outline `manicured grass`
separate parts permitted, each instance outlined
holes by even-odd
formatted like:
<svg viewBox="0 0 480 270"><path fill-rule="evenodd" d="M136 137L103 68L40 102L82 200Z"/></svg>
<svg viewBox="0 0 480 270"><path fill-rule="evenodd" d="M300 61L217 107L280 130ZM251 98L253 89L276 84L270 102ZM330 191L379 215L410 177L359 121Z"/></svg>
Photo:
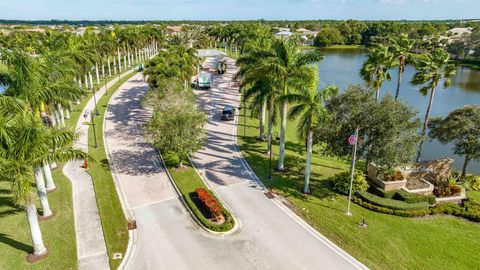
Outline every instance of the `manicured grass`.
<svg viewBox="0 0 480 270"><path fill-rule="evenodd" d="M58 188L57 191L48 195L49 199L50 205L56 216L52 219L41 223L41 227L44 243L50 251L50 256L40 262L33 264L28 264L25 260L26 254L33 251L25 212L14 205L10 191L10 184L5 182L0 182L0 269L77 269L77 258L71 183L62 173L62 164L59 164L58 168L52 170L54 179ZM74 128L79 118L83 114L83 109L92 95L92 91L89 91L82 100L80 104L72 104L72 109L70 115L71 119L65 120L67 127ZM119 78L116 76L107 77L107 81ZM104 80L101 80L98 89L104 85ZM40 204L37 202L37 207L41 210Z"/></svg>
<svg viewBox="0 0 480 270"><path fill-rule="evenodd" d="M135 71L132 74L122 78L118 83L118 81L108 89L108 94L101 97L97 102L97 106L100 116L95 118L95 125L97 137L98 148L94 148L93 126L89 128L88 136L89 142L89 155L93 157L95 161L88 170L92 177L103 230L107 248L109 259L111 269L116 269L122 260L113 260L113 253L122 253L124 256L128 243L128 235L127 222L116 190L114 181L110 170L104 145L102 135L104 116L108 102L110 98L117 88L135 74Z"/></svg>
<svg viewBox="0 0 480 270"><path fill-rule="evenodd" d="M352 203L352 217L346 217L347 197L333 192L327 178L348 168L348 161L322 155L321 149L317 147L314 152L312 164L311 196L305 196L300 191L303 185L303 174L305 158L305 148L302 143L298 143L295 134L295 122L289 121L287 125L287 145L285 163L290 172L283 174L275 174L272 181L268 181L268 157L264 154L268 144L254 140L258 133L258 120L247 116L246 138L243 140L243 119L239 121L238 140L243 154L252 168L267 187L273 188L296 206L297 213L324 235L369 267L373 269L480 269L480 264L477 255L480 251L480 224L475 223L449 216L439 216L423 218L408 218L389 215L374 212ZM273 148L275 166L277 160L278 148L278 140ZM358 226L364 218L369 228L362 228ZM278 126L273 131L279 132Z"/></svg>
<svg viewBox="0 0 480 270"><path fill-rule="evenodd" d="M210 190L205 184L192 166L189 161L184 162L184 167L180 169L177 168L178 158L174 154L166 152L168 153L162 153L166 165L181 194L194 214L204 226L211 230L221 232L228 231L232 229L234 225L234 221L230 213L226 210L213 193L211 193L215 199L219 202L222 207L222 211L226 220L221 226L210 222L205 218L192 199L192 196L197 188L204 188Z"/></svg>
<svg viewBox="0 0 480 270"><path fill-rule="evenodd" d="M34 264L28 263L25 259L27 253L33 252L33 248L29 231L26 214L24 210L14 205L10 189L10 184L5 182L0 182L0 269L77 269L77 262L76 243L72 202L71 182L63 175L61 165L53 171L53 177L58 188L57 191L48 195L50 205L55 215L52 219L40 223L43 238L45 246L49 249L50 255L45 259ZM39 201L36 206L40 208Z"/></svg>

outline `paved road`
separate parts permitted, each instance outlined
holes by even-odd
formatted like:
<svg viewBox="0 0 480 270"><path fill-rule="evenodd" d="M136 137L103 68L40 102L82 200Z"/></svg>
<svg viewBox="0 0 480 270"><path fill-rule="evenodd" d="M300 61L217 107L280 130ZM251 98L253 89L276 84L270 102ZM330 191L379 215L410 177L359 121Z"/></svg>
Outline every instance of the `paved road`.
<svg viewBox="0 0 480 270"><path fill-rule="evenodd" d="M270 200L263 194L264 190L252 179L243 166L241 160L236 154L235 142L232 136L234 129L233 123L224 123L219 120L220 108L227 98L233 105L238 99L238 90L228 87L233 70L229 70L223 78L218 78L211 92L207 91L198 94L199 107L210 111L213 99L215 109L207 128L209 136L207 146L195 155L194 161L217 193L229 206L241 221L242 226L237 232L224 236L212 236L199 227L192 220L169 185L164 171L160 166L153 150L144 140L141 130L141 125L150 116L150 112L141 108L141 99L148 88L138 74L122 86L111 100L106 122L106 140L110 147L111 160L117 169L118 177L128 203L133 209L138 228L137 232L138 238L135 251L132 258L127 265L126 269L356 269L355 265L347 254L326 244L324 239L301 221L291 217L291 213L274 200Z"/></svg>
<svg viewBox="0 0 480 270"><path fill-rule="evenodd" d="M97 270L110 269L108 256L99 214L97 204L95 193L91 176L82 167L84 161L70 161L63 168L64 174L69 178L72 183L73 202L76 236L78 263L80 270L99 269ZM79 134L79 137L75 143L74 147L82 150L88 153L88 133L89 125L83 125L85 119L81 116L76 125L76 130ZM94 100L92 96L82 111L94 111ZM96 92L96 99L99 100L105 93L105 86ZM111 87L117 81L114 79L107 83L107 88ZM129 71L120 76L123 77L133 72Z"/></svg>

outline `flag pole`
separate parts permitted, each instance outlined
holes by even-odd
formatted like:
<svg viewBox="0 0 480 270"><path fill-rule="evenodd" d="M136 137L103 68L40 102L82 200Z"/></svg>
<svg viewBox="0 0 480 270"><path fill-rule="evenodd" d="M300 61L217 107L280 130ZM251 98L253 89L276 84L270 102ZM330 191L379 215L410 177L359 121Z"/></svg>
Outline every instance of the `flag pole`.
<svg viewBox="0 0 480 270"><path fill-rule="evenodd" d="M358 140L358 133L359 131L358 126L355 131L355 141L353 145L353 149L352 158L350 169L350 184L348 202L347 213L345 213L349 216L353 215L352 214L350 211L351 200L352 194L352 190L354 173L356 156Z"/></svg>

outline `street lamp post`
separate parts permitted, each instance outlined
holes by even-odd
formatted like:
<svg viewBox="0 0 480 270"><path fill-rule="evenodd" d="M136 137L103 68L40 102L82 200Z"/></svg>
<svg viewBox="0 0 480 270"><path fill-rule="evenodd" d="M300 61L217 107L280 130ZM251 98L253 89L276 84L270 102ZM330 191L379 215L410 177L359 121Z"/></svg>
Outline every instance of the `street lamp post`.
<svg viewBox="0 0 480 270"><path fill-rule="evenodd" d="M353 181L355 165L357 147L358 139L359 128L357 127L355 131L354 135L350 136L349 139L349 144L353 146L352 157L352 159L350 169L350 183L349 192L348 203L347 212L346 214L351 217L352 213L350 212L350 208L352 193Z"/></svg>
<svg viewBox="0 0 480 270"><path fill-rule="evenodd" d="M94 86L92 89L94 101L95 110L95 114L98 116L100 115L98 111L96 97L96 90L95 92L96 87L97 87L99 86Z"/></svg>
<svg viewBox="0 0 480 270"><path fill-rule="evenodd" d="M91 122L93 128L94 140L94 148L98 148L97 138L96 133L95 123L94 119L95 115L90 111L86 110L84 114L84 118L87 120L88 115L90 114Z"/></svg>
<svg viewBox="0 0 480 270"><path fill-rule="evenodd" d="M268 141L269 161L269 180L272 180L272 137L278 137L278 133L274 132L268 136Z"/></svg>

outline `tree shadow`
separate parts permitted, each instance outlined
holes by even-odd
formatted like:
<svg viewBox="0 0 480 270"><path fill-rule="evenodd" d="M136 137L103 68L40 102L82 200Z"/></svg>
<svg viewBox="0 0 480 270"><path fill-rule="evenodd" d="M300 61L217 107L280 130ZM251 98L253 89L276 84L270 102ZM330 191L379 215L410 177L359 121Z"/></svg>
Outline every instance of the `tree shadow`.
<svg viewBox="0 0 480 270"><path fill-rule="evenodd" d="M0 199L0 205L4 207L8 207L10 209L6 209L0 212L0 218L15 214L22 211L22 209L17 205L16 205L11 196L11 191L7 189L0 189Z"/></svg>
<svg viewBox="0 0 480 270"><path fill-rule="evenodd" d="M10 237L9 235L2 233L0 233L0 243L3 243L13 248L23 251L27 253L31 253L33 251L33 247L29 245L25 244L11 238Z"/></svg>

